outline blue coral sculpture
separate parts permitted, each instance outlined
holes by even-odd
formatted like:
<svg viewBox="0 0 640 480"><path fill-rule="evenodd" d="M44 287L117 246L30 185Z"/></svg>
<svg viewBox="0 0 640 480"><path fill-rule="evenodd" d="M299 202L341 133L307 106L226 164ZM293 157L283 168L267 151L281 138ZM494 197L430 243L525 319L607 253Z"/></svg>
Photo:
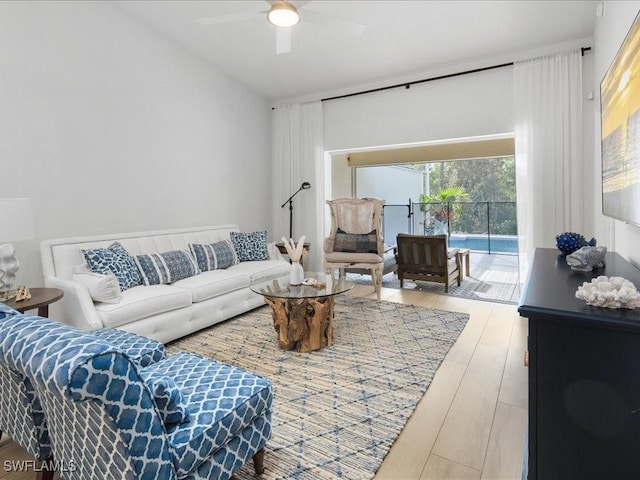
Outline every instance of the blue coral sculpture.
<svg viewBox="0 0 640 480"><path fill-rule="evenodd" d="M596 239L593 238L587 242L583 235L573 232L565 232L556 236L556 245L557 247L563 255L567 255L571 254L584 246L596 246Z"/></svg>

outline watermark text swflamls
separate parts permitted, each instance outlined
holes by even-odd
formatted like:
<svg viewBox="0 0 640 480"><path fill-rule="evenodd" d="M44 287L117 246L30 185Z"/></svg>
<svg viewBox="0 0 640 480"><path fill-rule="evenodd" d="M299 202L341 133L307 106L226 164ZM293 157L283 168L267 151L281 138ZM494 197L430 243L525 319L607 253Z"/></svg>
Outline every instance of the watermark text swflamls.
<svg viewBox="0 0 640 480"><path fill-rule="evenodd" d="M35 460L5 460L3 464L3 470L6 472L24 472L33 471L37 472L46 471L54 471L59 473L68 472L76 471L76 464L72 461L68 462L55 460L46 460L42 462L39 462Z"/></svg>

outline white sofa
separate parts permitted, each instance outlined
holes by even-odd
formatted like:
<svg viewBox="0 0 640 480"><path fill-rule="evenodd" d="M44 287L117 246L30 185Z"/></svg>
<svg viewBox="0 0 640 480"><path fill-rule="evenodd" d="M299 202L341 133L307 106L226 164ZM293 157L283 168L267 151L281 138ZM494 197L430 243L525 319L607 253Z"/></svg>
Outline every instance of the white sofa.
<svg viewBox="0 0 640 480"><path fill-rule="evenodd" d="M135 333L163 342L167 342L212 325L263 305L265 299L249 289L251 275L269 275L289 272L289 264L271 243L269 250L269 260L241 262L229 268L209 271L170 284L133 287L124 291L118 303L93 302L87 287L72 280L74 267L86 263L80 249L107 247L117 240L132 256L188 248L189 243L212 243L230 238L230 231L239 231L238 225L219 225L202 227L111 235L46 240L41 243L41 256L45 286L61 288L64 292L64 298L50 306L51 317L84 330L93 330L105 327L117 328Z"/></svg>

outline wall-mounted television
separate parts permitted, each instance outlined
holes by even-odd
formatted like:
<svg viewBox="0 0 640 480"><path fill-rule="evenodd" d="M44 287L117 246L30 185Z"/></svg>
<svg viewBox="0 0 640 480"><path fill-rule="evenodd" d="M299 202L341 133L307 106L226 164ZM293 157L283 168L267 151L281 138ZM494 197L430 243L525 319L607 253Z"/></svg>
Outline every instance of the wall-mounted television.
<svg viewBox="0 0 640 480"><path fill-rule="evenodd" d="M602 195L603 214L624 221L640 225L640 24L640 13L636 18L600 85L601 101Z"/></svg>

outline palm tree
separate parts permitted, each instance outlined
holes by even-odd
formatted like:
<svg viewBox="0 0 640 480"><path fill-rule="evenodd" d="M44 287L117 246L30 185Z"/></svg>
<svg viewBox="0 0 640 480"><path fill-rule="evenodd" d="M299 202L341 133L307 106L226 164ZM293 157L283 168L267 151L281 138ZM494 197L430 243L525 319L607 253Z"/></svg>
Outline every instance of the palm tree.
<svg viewBox="0 0 640 480"><path fill-rule="evenodd" d="M460 211L460 206L454 204L453 207L447 206L450 202L470 197L463 187L455 186L442 189L437 193L433 195L420 194L419 198L421 204L420 209L425 215L424 227L425 233L429 230L433 233L446 233L450 220ZM432 218L430 222L425 219L429 212ZM438 205L434 209L430 206L434 204Z"/></svg>

